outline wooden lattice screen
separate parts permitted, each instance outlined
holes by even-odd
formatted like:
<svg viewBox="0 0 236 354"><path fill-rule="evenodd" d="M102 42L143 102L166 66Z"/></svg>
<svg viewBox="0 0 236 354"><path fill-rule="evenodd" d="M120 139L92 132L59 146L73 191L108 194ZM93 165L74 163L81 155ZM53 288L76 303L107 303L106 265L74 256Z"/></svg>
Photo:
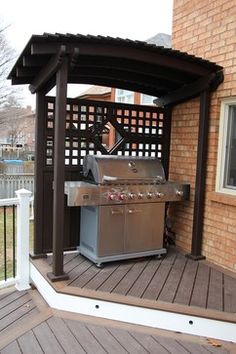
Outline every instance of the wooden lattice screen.
<svg viewBox="0 0 236 354"><path fill-rule="evenodd" d="M112 154L130 156L148 156L157 157L163 159L162 149L164 134L164 110L157 107L133 105L114 103L101 101L83 100L68 99L67 104L66 132L65 151L65 163L66 169L76 169L81 171L84 156L88 154ZM47 97L47 120L46 135L45 166L53 166L53 133L55 112L54 111L55 103L53 98Z"/></svg>
<svg viewBox="0 0 236 354"><path fill-rule="evenodd" d="M101 101L67 99L67 106L66 128L65 151L65 180L80 180L82 176L83 157L88 154L109 154L131 156L146 156L157 157L161 159L167 174L168 173L170 121L170 116L168 111L154 106L147 106L133 105ZM46 108L45 135L43 151L44 151L43 182L43 221L43 244L42 251L47 252L51 250L52 225L53 173L53 158L55 103L55 99L51 97L46 97ZM68 249L75 247L78 243L79 235L79 222L80 216L79 207L67 208L65 199L65 248Z"/></svg>

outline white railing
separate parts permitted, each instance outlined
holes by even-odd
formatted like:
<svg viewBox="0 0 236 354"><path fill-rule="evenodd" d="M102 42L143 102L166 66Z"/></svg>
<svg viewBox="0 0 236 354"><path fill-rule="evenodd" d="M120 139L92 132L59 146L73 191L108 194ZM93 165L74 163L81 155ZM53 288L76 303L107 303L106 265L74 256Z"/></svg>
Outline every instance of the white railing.
<svg viewBox="0 0 236 354"><path fill-rule="evenodd" d="M6 206L17 205L17 233L16 242L17 246L16 253L16 279L11 278L0 282L0 288L11 285L15 283L18 290L24 290L30 288L29 283L29 228L30 210L30 206L31 192L25 189L22 189L15 192L18 198L0 199L0 206Z"/></svg>
<svg viewBox="0 0 236 354"><path fill-rule="evenodd" d="M1 174L0 177L0 198L13 198L16 190L25 189L26 189L32 192L33 195L34 191L34 175L32 174L22 174L18 173L20 174Z"/></svg>

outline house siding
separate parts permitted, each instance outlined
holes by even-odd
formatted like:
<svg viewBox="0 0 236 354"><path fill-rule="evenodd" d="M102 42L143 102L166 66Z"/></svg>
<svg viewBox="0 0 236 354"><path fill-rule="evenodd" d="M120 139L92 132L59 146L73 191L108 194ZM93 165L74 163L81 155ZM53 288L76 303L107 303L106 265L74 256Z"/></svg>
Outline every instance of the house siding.
<svg viewBox="0 0 236 354"><path fill-rule="evenodd" d="M206 0L174 0L172 44L173 48L199 56L214 62L224 67L224 81L212 95L210 114L209 129L206 187L202 253L207 259L236 272L236 197L223 195L215 192L217 161L219 128L220 110L221 101L225 98L236 96L236 43L235 39L236 31L236 7L235 0L214 0L210 2ZM191 182L191 188L190 202L172 206L171 212L173 223L173 228L176 233L176 244L185 251L190 252L191 246L193 211L194 198L199 114L199 99L195 99L177 106L173 109L173 117L170 164L170 179Z"/></svg>

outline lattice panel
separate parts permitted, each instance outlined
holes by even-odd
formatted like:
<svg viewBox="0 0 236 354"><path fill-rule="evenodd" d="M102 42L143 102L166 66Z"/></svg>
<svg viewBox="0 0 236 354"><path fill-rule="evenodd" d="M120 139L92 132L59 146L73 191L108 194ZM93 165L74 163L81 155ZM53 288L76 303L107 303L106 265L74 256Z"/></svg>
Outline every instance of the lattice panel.
<svg viewBox="0 0 236 354"><path fill-rule="evenodd" d="M66 168L81 169L83 162L83 157L88 154L113 154L129 156L146 156L162 158L164 119L164 111L157 107L131 105L125 104L100 101L67 99L67 111L65 127L66 134L65 145L65 164ZM54 98L48 97L47 102L46 136L45 157L45 165L49 167L53 165L53 160L55 113L55 105Z"/></svg>

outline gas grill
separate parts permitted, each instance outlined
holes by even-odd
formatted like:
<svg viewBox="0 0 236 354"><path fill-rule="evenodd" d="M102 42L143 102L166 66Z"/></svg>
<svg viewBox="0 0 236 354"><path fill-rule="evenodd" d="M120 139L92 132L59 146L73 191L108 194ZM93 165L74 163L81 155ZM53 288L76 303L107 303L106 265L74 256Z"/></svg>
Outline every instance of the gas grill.
<svg viewBox="0 0 236 354"><path fill-rule="evenodd" d="M163 166L158 159L149 157L107 156L88 155L84 157L83 171L86 181L71 181L65 182L65 190L68 206L81 206L81 219L79 252L88 258L99 266L105 262L146 256L166 254L166 250L163 246L163 241L165 214L165 203L187 200L189 196L189 185L166 181Z"/></svg>

